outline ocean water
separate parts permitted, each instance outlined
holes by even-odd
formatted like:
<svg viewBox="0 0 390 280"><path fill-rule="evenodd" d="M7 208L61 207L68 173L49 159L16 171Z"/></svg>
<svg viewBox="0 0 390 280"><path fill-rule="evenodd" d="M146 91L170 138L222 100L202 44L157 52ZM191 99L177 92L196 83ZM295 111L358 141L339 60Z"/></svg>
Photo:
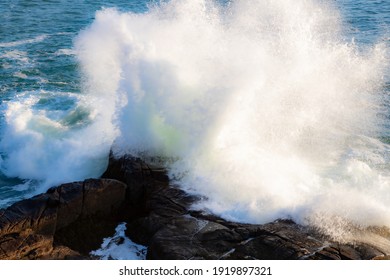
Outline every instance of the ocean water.
<svg viewBox="0 0 390 280"><path fill-rule="evenodd" d="M244 0L221 1L199 0L143 1L120 0L100 1L75 0L29 1L0 0L0 157L0 203L2 207L61 183L99 176L105 170L110 149L118 156L127 153L148 158L163 158L173 181L189 192L199 194L206 199L193 207L207 210L232 220L255 223L268 222L278 218L291 218L300 223L313 225L338 239L348 239L349 227L390 226L390 156L389 93L390 1L314 0Z"/></svg>

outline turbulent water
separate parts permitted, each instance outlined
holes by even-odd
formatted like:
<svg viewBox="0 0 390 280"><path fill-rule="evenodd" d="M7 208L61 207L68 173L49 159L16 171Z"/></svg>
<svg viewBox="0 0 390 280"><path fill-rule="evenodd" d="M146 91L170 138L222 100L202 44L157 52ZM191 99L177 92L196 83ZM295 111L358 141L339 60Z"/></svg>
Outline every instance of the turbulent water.
<svg viewBox="0 0 390 280"><path fill-rule="evenodd" d="M347 227L390 226L390 170L389 81L390 1L250 0L216 1L207 0L135 1L18 1L1 1L0 51L1 133L0 149L1 157L0 197L3 206L59 183L99 176L105 168L110 148L118 156L129 153L147 158L154 157L164 158L172 179L181 187L205 198L196 207L210 211L232 220L257 223L267 222L279 218L291 218L300 223L314 225L337 238L347 238Z"/></svg>

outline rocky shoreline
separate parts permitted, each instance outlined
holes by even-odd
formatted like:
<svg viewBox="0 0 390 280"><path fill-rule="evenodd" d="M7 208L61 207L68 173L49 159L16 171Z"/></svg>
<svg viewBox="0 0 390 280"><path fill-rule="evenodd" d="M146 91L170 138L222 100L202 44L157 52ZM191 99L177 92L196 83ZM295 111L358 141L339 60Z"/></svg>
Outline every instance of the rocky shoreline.
<svg viewBox="0 0 390 280"><path fill-rule="evenodd" d="M289 220L278 220L267 224L255 225L231 222L207 213L191 210L191 205L200 198L190 195L170 184L168 176L163 168L146 163L137 158L127 156L117 159L111 157L107 170L100 179L89 179L84 181L65 184L50 189L45 193L16 203L6 209L0 210L0 259L91 259L90 252L99 248L103 238L112 235L119 222L127 222L126 235L135 242L147 246L147 259L283 259L294 260L298 259L315 260L389 259L388 255L378 246L361 242L350 244L340 244L310 228L301 226ZM386 238L390 236L389 231L380 233Z"/></svg>

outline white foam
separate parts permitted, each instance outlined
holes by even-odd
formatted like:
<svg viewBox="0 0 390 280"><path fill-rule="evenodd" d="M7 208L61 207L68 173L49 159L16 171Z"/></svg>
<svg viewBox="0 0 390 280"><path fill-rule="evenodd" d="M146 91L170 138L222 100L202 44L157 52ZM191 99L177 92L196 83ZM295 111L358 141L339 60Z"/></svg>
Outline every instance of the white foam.
<svg viewBox="0 0 390 280"><path fill-rule="evenodd" d="M15 47L27 44L32 44L41 42L45 40L50 35L42 34L44 35L39 35L33 38L29 39L21 40L10 42L5 42L1 43L0 41L0 47L7 48L11 47Z"/></svg>
<svg viewBox="0 0 390 280"><path fill-rule="evenodd" d="M0 58L2 58L14 60L24 63L29 63L29 60L27 52L23 51L15 50L11 50L13 51L9 51L2 53L4 54L0 54Z"/></svg>
<svg viewBox="0 0 390 280"><path fill-rule="evenodd" d="M19 77L17 78L25 79L29 77L25 74L21 72L17 72L12 75L15 77Z"/></svg>
<svg viewBox="0 0 390 280"><path fill-rule="evenodd" d="M60 49L56 51L55 54L57 56L65 55L66 56L72 56L76 54L76 52L72 49Z"/></svg>
<svg viewBox="0 0 390 280"><path fill-rule="evenodd" d="M5 113L5 121L0 144L3 159L0 163L1 170L7 177L16 177L24 179L31 179L40 183L35 192L45 191L48 187L67 182L81 180L91 177L98 177L105 170L107 163L107 158L113 137L108 135L113 132L109 126L106 130L103 122L99 122L96 115L88 102L84 102L82 97L71 93L49 93L40 91L33 93L28 91L11 101L3 103L3 109ZM50 109L50 104L40 104L44 99L60 97L66 101L74 99L75 105L67 110Z"/></svg>
<svg viewBox="0 0 390 280"><path fill-rule="evenodd" d="M126 223L121 223L116 227L114 237L109 237L104 239L100 249L93 251L90 253L92 256L100 258L102 260L142 260L146 259L146 254L147 248L141 245L135 243L130 240L125 234L126 227Z"/></svg>

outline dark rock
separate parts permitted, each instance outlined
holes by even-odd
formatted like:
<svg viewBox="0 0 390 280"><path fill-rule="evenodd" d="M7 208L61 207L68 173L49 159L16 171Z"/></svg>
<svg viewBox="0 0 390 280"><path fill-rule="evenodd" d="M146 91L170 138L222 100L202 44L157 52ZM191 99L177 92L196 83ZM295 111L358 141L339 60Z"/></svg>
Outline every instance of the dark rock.
<svg viewBox="0 0 390 280"><path fill-rule="evenodd" d="M386 256L386 253L381 251L381 250L372 246L364 244L358 244L355 246L354 247L358 253L361 257L361 259L375 259L379 257L380 258L386 258L390 257L390 256Z"/></svg>
<svg viewBox="0 0 390 280"><path fill-rule="evenodd" d="M57 229L63 228L69 225L80 217L83 207L83 182L76 182L74 183L64 184L59 187L53 192L53 196L58 197L58 201L59 203L57 208L58 214Z"/></svg>
<svg viewBox="0 0 390 280"><path fill-rule="evenodd" d="M271 223L256 225L232 222L223 219L212 214L191 209L193 204L203 198L190 195L170 183L166 171L155 164L148 164L137 158L127 156L117 159L111 155L108 170L103 174L104 179L92 179L81 182L72 183L49 189L46 193L17 203L4 210L0 210L0 259L88 259L90 251L99 248L103 238L112 235L118 222L127 222L126 234L135 242L148 246L147 259L270 259L283 260L288 259L317 260L388 259L388 255L377 246L356 241L352 244L340 244L321 234L315 229L299 225L290 220L278 220ZM390 234L387 228L372 228L369 233L378 235L385 241L389 239Z"/></svg>
<svg viewBox="0 0 390 280"><path fill-rule="evenodd" d="M61 226L57 228L54 238L55 243L67 246L78 251L84 255L88 255L90 251L99 247L103 238L113 234L115 228L119 221L120 211L125 198L126 186L122 183L116 180L110 179L91 179L85 180L82 184L78 183L72 186L64 185L59 187L60 196L62 200L58 209L64 212L63 220L59 219ZM73 206L72 212L73 220L66 216L66 212ZM72 189L77 188L77 190Z"/></svg>
<svg viewBox="0 0 390 280"><path fill-rule="evenodd" d="M191 210L191 205L202 198L189 195L169 183L165 176L156 176L154 170L159 170L159 174L166 174L163 170L156 167L152 167L136 158L127 156L117 159L111 157L109 166L104 176L121 180L129 186L127 196L128 200L125 219L128 224L127 235L134 241L148 246L147 259L334 259L371 259L386 256L383 252L371 245L355 242L355 244L341 244L334 242L328 237L321 235L313 229L298 225L290 220L281 220L262 225L253 225L230 222L208 213Z"/></svg>
<svg viewBox="0 0 390 280"><path fill-rule="evenodd" d="M124 200L126 191L126 187L122 184L117 181L111 180L109 179L103 180L90 179L85 181L84 180L83 191L82 217L97 216L109 217L111 215L120 208Z"/></svg>
<svg viewBox="0 0 390 280"><path fill-rule="evenodd" d="M332 247L325 247L320 250L316 252L315 253L314 255L309 258L309 259L320 260L340 260L341 258L339 251L336 248Z"/></svg>
<svg viewBox="0 0 390 280"><path fill-rule="evenodd" d="M68 247L64 246L55 246L51 252L50 253L50 254L43 255L38 259L51 260L81 260L90 259L88 258L90 257L81 255L79 252L73 250Z"/></svg>
<svg viewBox="0 0 390 280"><path fill-rule="evenodd" d="M86 181L62 185L56 188L52 188L45 193L16 203L6 209L0 210L0 259L39 259L64 258L83 258L80 254L66 246L77 249L83 249L96 248L107 233L108 225L116 225L118 221L112 218L118 216L119 209L124 200L126 185L121 182L110 179L91 179ZM91 231L90 221L94 221L93 227L95 231ZM88 238L91 234L95 238ZM83 243L82 247L77 243ZM70 232L74 235L69 236ZM100 227L104 229L99 231Z"/></svg>
<svg viewBox="0 0 390 280"><path fill-rule="evenodd" d="M338 250L340 254L340 258L344 260L356 260L364 258L364 255L351 246L343 245L345 244L340 244L338 248Z"/></svg>

